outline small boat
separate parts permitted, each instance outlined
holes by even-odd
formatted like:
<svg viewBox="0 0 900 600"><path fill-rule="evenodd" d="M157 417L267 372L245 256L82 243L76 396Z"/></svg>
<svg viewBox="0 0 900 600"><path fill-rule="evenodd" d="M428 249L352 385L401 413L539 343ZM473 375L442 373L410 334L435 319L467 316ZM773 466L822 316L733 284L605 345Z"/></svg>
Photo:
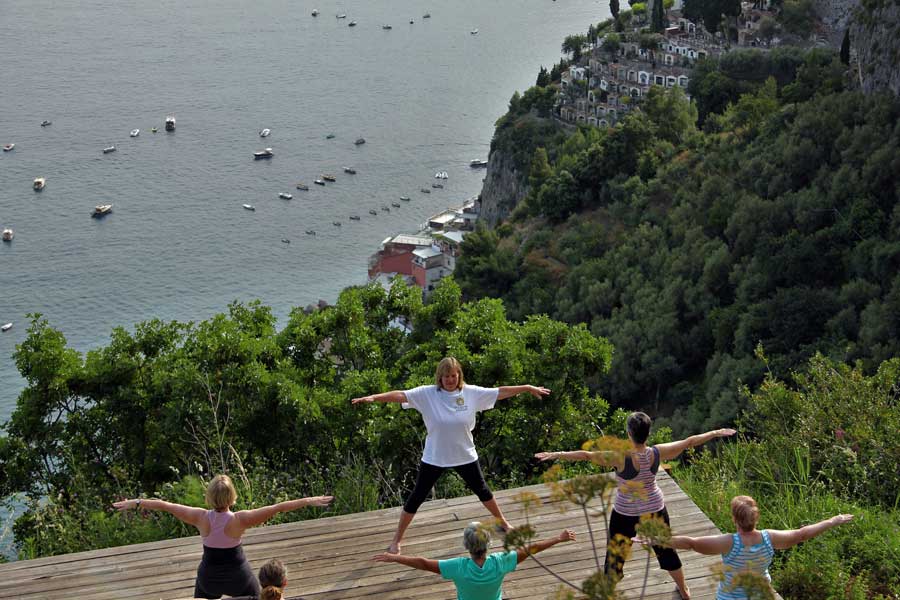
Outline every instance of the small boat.
<svg viewBox="0 0 900 600"><path fill-rule="evenodd" d="M379 213L376 211L377 210L371 209L367 212L372 215L376 215Z"/></svg>
<svg viewBox="0 0 900 600"><path fill-rule="evenodd" d="M15 234L13 229L9 228L5 228L2 232L2 240L5 242L9 242L13 240Z"/></svg>
<svg viewBox="0 0 900 600"><path fill-rule="evenodd" d="M432 186L432 188L439 189L443 189L444 186L442 184L438 183L433 183Z"/></svg>
<svg viewBox="0 0 900 600"><path fill-rule="evenodd" d="M317 9L313 9L313 10L311 13L311 14L313 17L317 17L319 15L319 11Z"/></svg>
<svg viewBox="0 0 900 600"><path fill-rule="evenodd" d="M115 145L113 145L103 149L102 151L104 154L108 154L116 151L116 149Z"/></svg>
<svg viewBox="0 0 900 600"><path fill-rule="evenodd" d="M159 128L153 127L151 129L151 133L157 133L158 129Z"/></svg>
<svg viewBox="0 0 900 600"><path fill-rule="evenodd" d="M256 211L255 206L254 206L250 204L242 204L243 208L250 211Z"/></svg>
<svg viewBox="0 0 900 600"><path fill-rule="evenodd" d="M298 182L296 185L296 189L304 191L308 191L309 189L308 185L301 183Z"/></svg>
<svg viewBox="0 0 900 600"><path fill-rule="evenodd" d="M360 216L358 215L350 215L349 218L351 220L359 221L360 220Z"/></svg>
<svg viewBox="0 0 900 600"><path fill-rule="evenodd" d="M174 116L171 115L166 117L165 124L165 130L169 132L175 131L176 125L176 120Z"/></svg>
<svg viewBox="0 0 900 600"><path fill-rule="evenodd" d="M94 218L100 218L105 216L111 213L113 205L111 203L107 205L99 205L95 206L94 210L91 216Z"/></svg>
<svg viewBox="0 0 900 600"><path fill-rule="evenodd" d="M340 13L342 14L337 14L336 17L338 19L344 19L348 16L346 14Z"/></svg>
<svg viewBox="0 0 900 600"><path fill-rule="evenodd" d="M440 177L442 179L448 179L449 177L448 173L446 171L442 171L444 172L441 172Z"/></svg>
<svg viewBox="0 0 900 600"><path fill-rule="evenodd" d="M430 194L431 192L431 190L427 188L422 188L419 190L423 193Z"/></svg>
<svg viewBox="0 0 900 600"><path fill-rule="evenodd" d="M355 27L357 24L357 22L355 21L350 21L348 24L349 27Z"/></svg>
<svg viewBox="0 0 900 600"><path fill-rule="evenodd" d="M387 206L383 206L382 205L381 210L385 212L390 212L390 208Z"/></svg>
<svg viewBox="0 0 900 600"><path fill-rule="evenodd" d="M41 127L46 127L52 124L51 121L47 120L45 120L41 122Z"/></svg>
<svg viewBox="0 0 900 600"><path fill-rule="evenodd" d="M336 177L334 175L326 174L322 174L320 179L326 180L324 181L335 182L336 181Z"/></svg>
<svg viewBox="0 0 900 600"><path fill-rule="evenodd" d="M316 235L316 234L315 230L307 230L304 232L308 235Z"/></svg>
<svg viewBox="0 0 900 600"><path fill-rule="evenodd" d="M285 192L282 192L278 194L279 198L287 200L290 200L294 197L290 194Z"/></svg>
<svg viewBox="0 0 900 600"><path fill-rule="evenodd" d="M393 26L386 24L382 26L383 31L384 30L391 30Z"/></svg>
<svg viewBox="0 0 900 600"><path fill-rule="evenodd" d="M342 223L338 221L333 221L333 225L338 227L342 226Z"/></svg>
<svg viewBox="0 0 900 600"><path fill-rule="evenodd" d="M333 139L336 137L334 133L330 133L326 135L326 139Z"/></svg>
<svg viewBox="0 0 900 600"><path fill-rule="evenodd" d="M399 200L400 199L402 201L407 201L407 202L411 200L411 198L407 196L400 196Z"/></svg>
<svg viewBox="0 0 900 600"><path fill-rule="evenodd" d="M5 144L3 147L3 151L6 152L12 151L14 149L15 145L14 143L8 143L10 144Z"/></svg>
<svg viewBox="0 0 900 600"><path fill-rule="evenodd" d="M357 172L354 168L346 166L344 166L343 169L344 172L350 174L356 174Z"/></svg>
<svg viewBox="0 0 900 600"><path fill-rule="evenodd" d="M269 128L264 128L259 132L259 136L264 138L269 136L271 132Z"/></svg>
<svg viewBox="0 0 900 600"><path fill-rule="evenodd" d="M409 22L409 24L414 24L414 20L411 19Z"/></svg>
<svg viewBox="0 0 900 600"><path fill-rule="evenodd" d="M399 208L401 206L400 203L396 202L391 202L391 206L396 207L394 208Z"/></svg>
<svg viewBox="0 0 900 600"><path fill-rule="evenodd" d="M425 19L431 18L431 17L430 13L425 13L422 18Z"/></svg>
<svg viewBox="0 0 900 600"><path fill-rule="evenodd" d="M474 168L487 167L489 161L485 160L475 159L470 161L470 167Z"/></svg>
<svg viewBox="0 0 900 600"><path fill-rule="evenodd" d="M133 137L138 137L140 133L140 129L138 129L136 128L130 132L130 137L135 138Z"/></svg>
<svg viewBox="0 0 900 600"><path fill-rule="evenodd" d="M37 177L33 182L33 189L37 191L38 191L42 190L45 186L46 181L44 177Z"/></svg>
<svg viewBox="0 0 900 600"><path fill-rule="evenodd" d="M14 326L11 322L0 326L0 331L5 332L9 330Z"/></svg>
<svg viewBox="0 0 900 600"><path fill-rule="evenodd" d="M286 244L290 244L290 239L286 238L282 238L281 241L281 242Z"/></svg>
<svg viewBox="0 0 900 600"><path fill-rule="evenodd" d="M271 158L274 154L271 148L266 148L265 150L259 151L253 153L255 160L263 159L267 159Z"/></svg>
<svg viewBox="0 0 900 600"><path fill-rule="evenodd" d="M318 185L325 186L325 181L322 179L316 179L315 178L314 183Z"/></svg>
<svg viewBox="0 0 900 600"><path fill-rule="evenodd" d="M361 145L366 143L366 140L363 138L359 138L353 143L356 145Z"/></svg>
<svg viewBox="0 0 900 600"><path fill-rule="evenodd" d="M478 34L478 30L477 28L470 31L470 34L474 35Z"/></svg>

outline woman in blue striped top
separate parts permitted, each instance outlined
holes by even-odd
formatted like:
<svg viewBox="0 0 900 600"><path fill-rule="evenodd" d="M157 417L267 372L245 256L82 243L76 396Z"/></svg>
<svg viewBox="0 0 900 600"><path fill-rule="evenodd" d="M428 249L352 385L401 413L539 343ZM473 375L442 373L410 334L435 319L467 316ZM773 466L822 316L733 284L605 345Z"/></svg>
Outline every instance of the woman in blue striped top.
<svg viewBox="0 0 900 600"><path fill-rule="evenodd" d="M609 525L608 539L613 543L608 543L604 569L607 576L620 581L623 575L624 549L629 548L642 514L659 517L668 525L669 519L662 492L656 482L656 475L661 461L674 459L687 449L701 445L717 437L732 436L736 431L732 429L721 429L692 436L675 442L647 446L651 425L651 418L643 412L630 413L625 424L632 448L629 452L599 451L542 452L534 456L543 461L557 459L574 461L589 460L597 464L614 468L618 486ZM660 567L669 573L676 585L680 596L685 600L690 600L690 591L685 581L681 561L673 548L653 546Z"/></svg>
<svg viewBox="0 0 900 600"><path fill-rule="evenodd" d="M792 530L756 530L759 512L756 502L750 496L737 496L730 501L733 521L738 529L737 533L702 537L672 536L670 546L676 549L690 549L703 554L721 554L724 566L724 577L717 589L716 600L747 600L749 594L739 583L742 575L750 575L749 581L755 580L767 586L771 579L768 572L775 550L786 549L812 538L838 525L851 521L854 515L848 514L837 515L815 524ZM745 584L750 582L745 578Z"/></svg>

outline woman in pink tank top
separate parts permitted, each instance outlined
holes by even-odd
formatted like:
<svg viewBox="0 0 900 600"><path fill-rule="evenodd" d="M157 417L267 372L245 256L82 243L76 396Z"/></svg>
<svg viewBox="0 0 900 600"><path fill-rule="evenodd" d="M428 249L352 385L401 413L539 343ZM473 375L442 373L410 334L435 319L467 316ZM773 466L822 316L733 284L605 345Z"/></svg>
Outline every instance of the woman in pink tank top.
<svg viewBox="0 0 900 600"><path fill-rule="evenodd" d="M261 524L278 513L291 511L308 506L327 506L333 500L333 496L322 496L297 499L255 509L235 512L230 511L238 497L232 481L227 475L216 475L208 485L205 496L209 510L172 503L156 499L127 499L112 504L117 510L143 509L168 512L183 522L197 528L203 541L203 557L198 568L194 597L216 599L223 595L234 596L258 596L260 592L259 584L243 552L241 544L242 536L247 529Z"/></svg>
<svg viewBox="0 0 900 600"><path fill-rule="evenodd" d="M647 446L651 425L650 417L641 411L629 415L626 422L626 429L633 448L627 452L602 451L541 452L534 456L542 461L557 459L574 461L589 460L600 465L614 468L618 486L609 526L606 561L604 569L607 576L617 581L621 579L624 562L621 552L615 552L610 542L616 541L621 549L623 545L630 548L636 527L642 515L659 516L668 526L669 518L662 493L656 482L656 474L662 461L674 459L686 449L701 445L714 438L734 435L735 429L721 429L692 436L675 442ZM681 562L674 549L654 546L659 566L670 574L681 597L685 600L690 599L690 591L685 581Z"/></svg>

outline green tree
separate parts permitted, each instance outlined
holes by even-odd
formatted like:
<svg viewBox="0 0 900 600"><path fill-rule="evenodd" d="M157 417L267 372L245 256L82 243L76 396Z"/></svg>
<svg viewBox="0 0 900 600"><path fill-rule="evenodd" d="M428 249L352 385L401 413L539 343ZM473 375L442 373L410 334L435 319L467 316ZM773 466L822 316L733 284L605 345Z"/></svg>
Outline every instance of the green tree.
<svg viewBox="0 0 900 600"><path fill-rule="evenodd" d="M580 60L583 48L587 43L587 36L582 34L574 34L566 37L562 44L562 52L567 55L571 55L572 60L577 63Z"/></svg>
<svg viewBox="0 0 900 600"><path fill-rule="evenodd" d="M652 10L650 26L653 31L659 33L663 33L667 26L667 20L665 16L665 9L662 0L652 0Z"/></svg>
<svg viewBox="0 0 900 600"><path fill-rule="evenodd" d="M610 13L613 19L617 21L619 16L620 10L620 5L619 0L610 0L609 9L610 7Z"/></svg>
<svg viewBox="0 0 900 600"><path fill-rule="evenodd" d="M540 87L544 87L548 86L551 82L550 74L545 67L541 65L537 78L536 82L536 86Z"/></svg>
<svg viewBox="0 0 900 600"><path fill-rule="evenodd" d="M696 124L698 116L696 106L689 101L682 88L676 87L667 89L656 86L652 86L645 97L641 108L655 125L657 134L660 138L675 144L684 144L697 134Z"/></svg>

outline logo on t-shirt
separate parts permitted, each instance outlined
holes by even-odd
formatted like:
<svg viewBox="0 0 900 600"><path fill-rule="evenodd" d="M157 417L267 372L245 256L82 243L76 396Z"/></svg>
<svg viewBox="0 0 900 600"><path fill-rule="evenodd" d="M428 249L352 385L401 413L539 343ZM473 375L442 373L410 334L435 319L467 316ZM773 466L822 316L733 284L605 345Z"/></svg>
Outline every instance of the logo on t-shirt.
<svg viewBox="0 0 900 600"><path fill-rule="evenodd" d="M464 411L467 409L464 398L461 394L455 397L456 411Z"/></svg>

